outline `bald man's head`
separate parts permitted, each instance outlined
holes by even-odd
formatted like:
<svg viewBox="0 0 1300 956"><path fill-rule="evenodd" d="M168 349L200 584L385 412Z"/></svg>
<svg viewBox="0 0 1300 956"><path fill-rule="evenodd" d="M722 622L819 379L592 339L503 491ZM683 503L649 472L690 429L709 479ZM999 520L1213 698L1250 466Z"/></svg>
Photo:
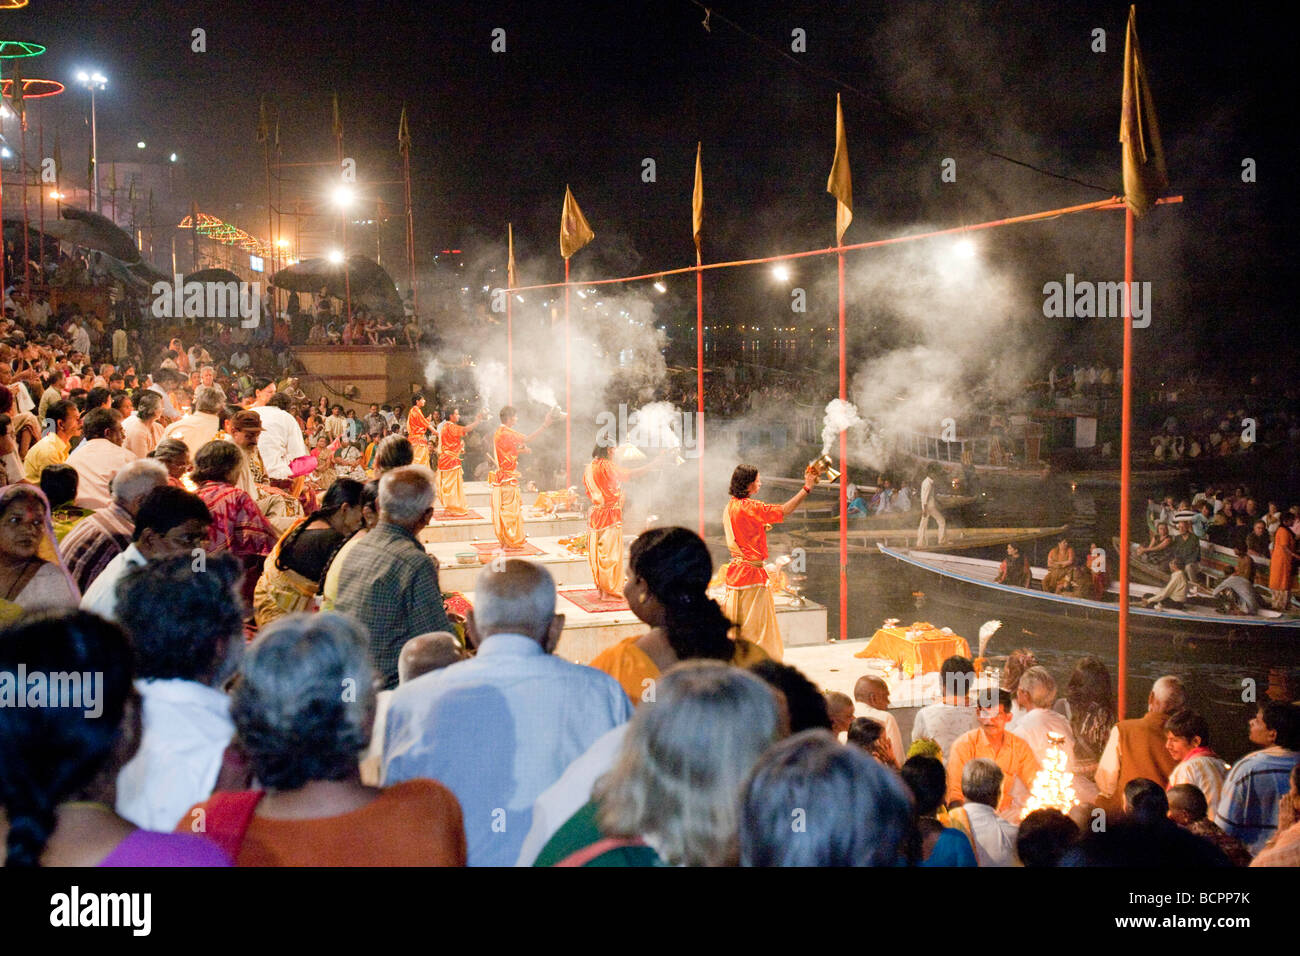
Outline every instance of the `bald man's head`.
<svg viewBox="0 0 1300 956"><path fill-rule="evenodd" d="M527 636L537 641L549 653L558 641L564 622L564 616L555 614L556 588L552 576L543 566L521 559L510 559L503 562L493 561L480 572L476 581L474 608L469 619L471 633L477 645L496 634L508 633Z"/></svg>
<svg viewBox="0 0 1300 956"><path fill-rule="evenodd" d="M854 690L854 699L877 709L888 709L889 691L887 683L881 678L867 674L857 680Z"/></svg>
<svg viewBox="0 0 1300 956"><path fill-rule="evenodd" d="M399 655L398 666L399 683L404 684L427 673L444 668L463 659L465 654L453 634L443 631L419 635L410 639L403 645Z"/></svg>

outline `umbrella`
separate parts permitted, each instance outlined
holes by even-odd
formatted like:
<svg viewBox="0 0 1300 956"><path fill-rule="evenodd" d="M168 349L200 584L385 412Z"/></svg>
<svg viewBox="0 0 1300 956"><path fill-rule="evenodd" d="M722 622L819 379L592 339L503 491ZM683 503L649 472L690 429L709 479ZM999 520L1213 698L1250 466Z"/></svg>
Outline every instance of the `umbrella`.
<svg viewBox="0 0 1300 956"><path fill-rule="evenodd" d="M336 298L343 299L350 293L354 305L363 305L370 310L400 315L404 312L395 282L377 262L362 255L352 255L346 261L346 282L344 263L337 263L321 258L303 260L273 274L271 281L275 287L293 292L325 293Z"/></svg>
<svg viewBox="0 0 1300 956"><path fill-rule="evenodd" d="M61 211L63 220L46 223L45 233L62 241L105 253L129 265L140 261L140 252L131 237L108 218L96 213L64 205Z"/></svg>
<svg viewBox="0 0 1300 956"><path fill-rule="evenodd" d="M229 270L222 268L205 268L184 276L184 283L194 282L205 283L211 282L220 283L234 282L239 283L240 279L236 274Z"/></svg>

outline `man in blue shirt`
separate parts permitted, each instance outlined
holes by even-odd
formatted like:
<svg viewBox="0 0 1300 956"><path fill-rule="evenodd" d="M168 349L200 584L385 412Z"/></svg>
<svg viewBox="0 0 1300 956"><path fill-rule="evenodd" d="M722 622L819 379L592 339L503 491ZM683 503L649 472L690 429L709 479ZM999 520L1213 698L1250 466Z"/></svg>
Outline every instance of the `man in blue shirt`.
<svg viewBox="0 0 1300 956"><path fill-rule="evenodd" d="M466 628L478 649L476 657L415 679L396 690L387 716L383 776L384 786L415 778L433 778L451 789L462 806L470 866L513 866L531 824L532 808L539 795L603 734L631 718L631 703L616 680L602 672L552 656L564 625L564 616L555 613L556 593L553 577L540 565L514 559L487 566L479 575Z"/></svg>
<svg viewBox="0 0 1300 956"><path fill-rule="evenodd" d="M1215 820L1219 827L1245 844L1252 854L1258 854L1277 830L1279 807L1289 791L1289 777L1300 758L1300 708L1294 705L1270 701L1260 706L1256 715L1250 720L1250 741L1261 748L1245 756L1231 768L1223 785Z"/></svg>

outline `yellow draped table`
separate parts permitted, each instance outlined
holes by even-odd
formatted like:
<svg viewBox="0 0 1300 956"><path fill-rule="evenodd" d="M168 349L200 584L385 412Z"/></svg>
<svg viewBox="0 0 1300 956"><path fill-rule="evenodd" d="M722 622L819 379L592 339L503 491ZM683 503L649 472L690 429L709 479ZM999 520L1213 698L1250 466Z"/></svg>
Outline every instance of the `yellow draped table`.
<svg viewBox="0 0 1300 956"><path fill-rule="evenodd" d="M858 658L884 659L896 662L902 671L909 676L938 671L943 660L954 655L970 657L969 643L958 635L939 629L926 622L916 622L909 626L888 626L877 630L866 647L854 656Z"/></svg>

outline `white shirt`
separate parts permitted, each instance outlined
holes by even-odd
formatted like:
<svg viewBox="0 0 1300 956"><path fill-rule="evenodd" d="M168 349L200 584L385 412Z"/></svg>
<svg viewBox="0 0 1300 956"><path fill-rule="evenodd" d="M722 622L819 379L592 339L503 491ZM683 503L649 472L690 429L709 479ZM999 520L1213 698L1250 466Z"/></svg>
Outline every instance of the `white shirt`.
<svg viewBox="0 0 1300 956"><path fill-rule="evenodd" d="M1029 745L1040 765L1045 765L1045 758L1049 747L1048 733L1059 733L1066 739L1063 748L1067 756L1067 771L1074 772L1074 735L1067 717L1051 709L1035 708L1025 712L1018 718L1009 722L1005 728L1025 740Z"/></svg>
<svg viewBox="0 0 1300 956"><path fill-rule="evenodd" d="M123 466L138 457L134 452L105 438L97 438L81 442L70 454L66 463L77 471L79 478L77 493L73 503L80 507L95 510L108 506L112 498L109 488L110 480Z"/></svg>
<svg viewBox="0 0 1300 956"><path fill-rule="evenodd" d="M574 814L590 801L596 781L612 768L620 752L629 725L625 723L615 727L596 740L584 754L571 763L558 780L541 794L533 806L532 824L515 865L521 867L531 866L554 835Z"/></svg>
<svg viewBox="0 0 1300 956"><path fill-rule="evenodd" d="M120 361L126 358L128 354L128 338L127 334L124 330L119 328L113 332L111 340L112 354L115 361Z"/></svg>
<svg viewBox="0 0 1300 956"><path fill-rule="evenodd" d="M211 413L193 412L166 426L162 434L162 439L175 438L185 443L192 458L202 446L214 438L220 429L220 420L218 415Z"/></svg>
<svg viewBox="0 0 1300 956"><path fill-rule="evenodd" d="M982 804L967 802L962 807L969 819L976 848L977 863L981 867L1012 867L1017 865L1016 844L1019 827L998 816L994 809Z"/></svg>
<svg viewBox="0 0 1300 956"><path fill-rule="evenodd" d="M912 729L912 742L924 737L934 739L942 750L946 758L954 742L963 734L979 726L976 706L954 706L939 702L920 708L914 719Z"/></svg>
<svg viewBox="0 0 1300 956"><path fill-rule="evenodd" d="M539 796L602 735L631 718L632 705L619 684L606 673L547 654L537 642L526 636L502 633L490 636L480 646L476 657L422 676L398 688L388 710L382 781L386 786L416 777L437 779L453 792L462 805L470 866L511 866L519 858L523 840L531 828L532 810Z"/></svg>
<svg viewBox="0 0 1300 956"><path fill-rule="evenodd" d="M80 604L81 609L95 614L109 621L116 621L116 585L132 568L144 565L148 562L132 541L125 550L113 558L91 584L82 598Z"/></svg>
<svg viewBox="0 0 1300 956"><path fill-rule="evenodd" d="M292 460L308 454L303 435L296 419L286 411L272 406L261 406L253 409L261 419L264 430L258 438L258 448L269 479L287 480L293 477L289 464Z"/></svg>
<svg viewBox="0 0 1300 956"><path fill-rule="evenodd" d="M70 332L73 348L84 355L88 355L91 348L90 338L84 326L75 324Z"/></svg>
<svg viewBox="0 0 1300 956"><path fill-rule="evenodd" d="M935 504L934 481L932 477L927 475L922 482L920 492L921 505L923 509L929 508Z"/></svg>
<svg viewBox="0 0 1300 956"><path fill-rule="evenodd" d="M1219 804L1223 784L1230 767L1222 759L1210 754L1202 754L1181 761L1169 775L1169 787L1181 784L1190 784L1199 788L1204 794L1212 816Z"/></svg>
<svg viewBox="0 0 1300 956"><path fill-rule="evenodd" d="M868 718L882 724L884 728L884 735L888 739L893 750L894 757L900 766L906 760L906 751L903 746L903 742L900 729L896 718L886 710L880 710L861 702L855 702L855 716Z"/></svg>
<svg viewBox="0 0 1300 956"><path fill-rule="evenodd" d="M163 435L164 427L157 419L149 423L144 422L138 415L132 414L122 421L122 425L125 436L123 447L129 449L138 457L145 457L156 448Z"/></svg>
<svg viewBox="0 0 1300 956"><path fill-rule="evenodd" d="M136 680L136 687L143 699L143 732L139 752L118 772L116 810L120 815L143 829L172 832L192 806L210 797L220 772L223 754L236 731L229 712L229 701L226 694L192 680Z"/></svg>

